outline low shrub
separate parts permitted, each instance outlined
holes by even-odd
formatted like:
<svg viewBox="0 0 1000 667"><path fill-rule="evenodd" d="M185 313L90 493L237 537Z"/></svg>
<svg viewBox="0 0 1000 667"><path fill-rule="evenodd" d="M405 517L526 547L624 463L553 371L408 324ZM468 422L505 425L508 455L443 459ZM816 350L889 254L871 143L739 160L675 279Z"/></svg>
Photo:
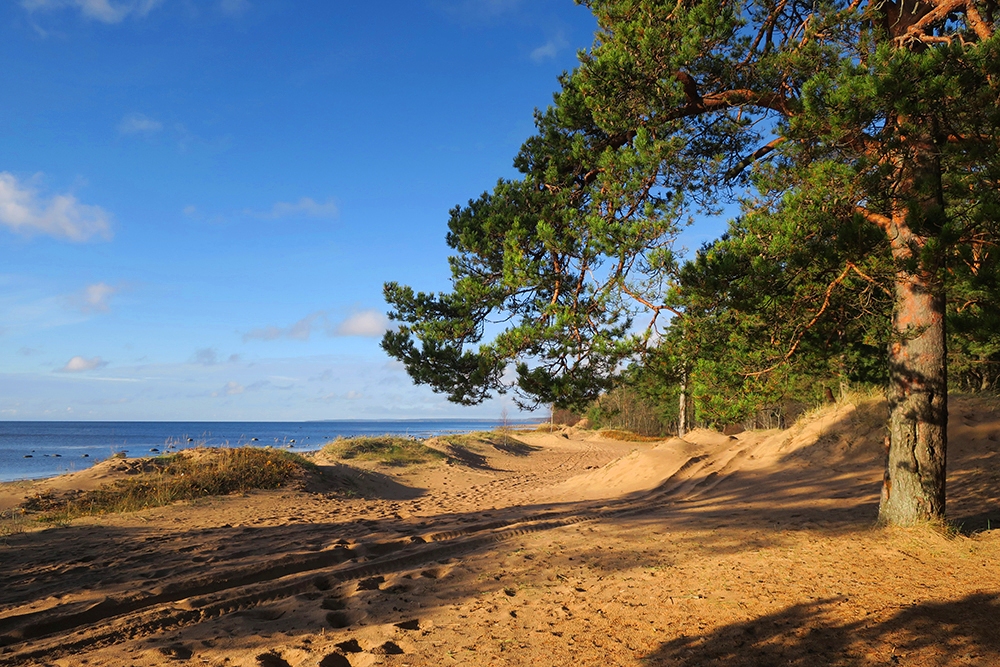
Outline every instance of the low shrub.
<svg viewBox="0 0 1000 667"><path fill-rule="evenodd" d="M512 455L525 456L540 448L528 444L511 435L517 431L500 431L478 432L441 436L437 439L450 445L464 447L476 451L481 451L485 448L492 448Z"/></svg>
<svg viewBox="0 0 1000 667"><path fill-rule="evenodd" d="M664 439L660 437L640 435L626 430L606 429L608 430L602 430L598 433L604 438L628 442L658 442Z"/></svg>
<svg viewBox="0 0 1000 667"><path fill-rule="evenodd" d="M424 463L447 458L446 454L427 446L423 441L401 436L384 435L382 436L362 436L347 438L340 438L324 446L322 451L329 456L344 459L372 460L386 465L401 466Z"/></svg>
<svg viewBox="0 0 1000 667"><path fill-rule="evenodd" d="M39 520L57 522L84 515L127 512L169 504L176 501L248 492L252 490L279 488L301 477L306 470L316 466L299 455L279 450L243 447L241 448L197 449L148 460L143 472L129 478L117 480L90 491L81 492L69 497L60 497L51 493L35 496L21 505L23 510L40 513Z"/></svg>

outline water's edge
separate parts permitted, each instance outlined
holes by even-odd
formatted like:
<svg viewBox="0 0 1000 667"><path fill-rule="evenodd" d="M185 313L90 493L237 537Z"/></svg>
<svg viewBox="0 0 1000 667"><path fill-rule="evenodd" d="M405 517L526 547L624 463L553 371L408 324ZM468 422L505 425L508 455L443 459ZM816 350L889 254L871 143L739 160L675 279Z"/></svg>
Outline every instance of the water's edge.
<svg viewBox="0 0 1000 667"><path fill-rule="evenodd" d="M302 422L50 422L0 421L0 482L27 479L39 479L86 469L99 461L121 452L130 457L152 456L198 446L270 446L286 448L292 451L308 451L318 449L324 444L339 437L391 434L425 438L437 435L495 429L503 425L499 420L353 420ZM539 420L507 422L511 426L535 425Z"/></svg>

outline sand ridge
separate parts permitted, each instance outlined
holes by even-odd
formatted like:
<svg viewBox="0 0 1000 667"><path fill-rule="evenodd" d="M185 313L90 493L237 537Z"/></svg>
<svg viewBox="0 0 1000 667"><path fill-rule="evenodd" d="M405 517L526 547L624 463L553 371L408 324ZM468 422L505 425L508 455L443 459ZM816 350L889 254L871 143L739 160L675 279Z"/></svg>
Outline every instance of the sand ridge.
<svg viewBox="0 0 1000 667"><path fill-rule="evenodd" d="M459 459L398 470L382 467L352 468L358 496L289 489L180 504L126 515L78 519L73 524L9 536L0 550L0 665L324 665L761 665L1000 664L1000 638L994 621L1000 608L1000 539L996 531L947 536L929 529L877 530L872 527L881 475L881 406L842 404L818 413L787 431L751 432L732 437L702 430L660 443L624 443L576 431L519 436L530 449L479 448ZM978 529L999 521L998 412L990 401L965 399L953 403L950 466L952 516ZM106 479L123 471L93 470Z"/></svg>

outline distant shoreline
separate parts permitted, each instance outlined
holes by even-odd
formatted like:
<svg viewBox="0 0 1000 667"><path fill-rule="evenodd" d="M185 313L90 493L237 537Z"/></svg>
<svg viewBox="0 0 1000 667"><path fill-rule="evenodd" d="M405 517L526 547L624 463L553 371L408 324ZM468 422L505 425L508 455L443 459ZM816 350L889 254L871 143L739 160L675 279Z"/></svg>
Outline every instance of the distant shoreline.
<svg viewBox="0 0 1000 667"><path fill-rule="evenodd" d="M424 438L436 435L496 429L504 424L500 419L416 419L412 420L335 420L291 422L123 421L0 421L0 481L43 479L86 469L98 462L123 451L130 458L159 455L198 446L218 447L229 446L281 447L295 451L312 451L339 437L391 434ZM507 420L506 424L513 427L534 426L542 421Z"/></svg>

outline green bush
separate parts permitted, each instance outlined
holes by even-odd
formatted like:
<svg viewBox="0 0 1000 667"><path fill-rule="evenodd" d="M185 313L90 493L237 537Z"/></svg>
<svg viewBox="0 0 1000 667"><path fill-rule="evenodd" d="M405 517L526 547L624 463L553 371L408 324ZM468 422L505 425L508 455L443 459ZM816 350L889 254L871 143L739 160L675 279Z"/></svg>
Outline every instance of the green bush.
<svg viewBox="0 0 1000 667"><path fill-rule="evenodd" d="M373 460L386 465L402 466L429 462L446 458L444 453L426 446L423 441L400 436L384 435L382 436L363 436L348 438L339 438L323 447L323 453L336 458L347 459Z"/></svg>

